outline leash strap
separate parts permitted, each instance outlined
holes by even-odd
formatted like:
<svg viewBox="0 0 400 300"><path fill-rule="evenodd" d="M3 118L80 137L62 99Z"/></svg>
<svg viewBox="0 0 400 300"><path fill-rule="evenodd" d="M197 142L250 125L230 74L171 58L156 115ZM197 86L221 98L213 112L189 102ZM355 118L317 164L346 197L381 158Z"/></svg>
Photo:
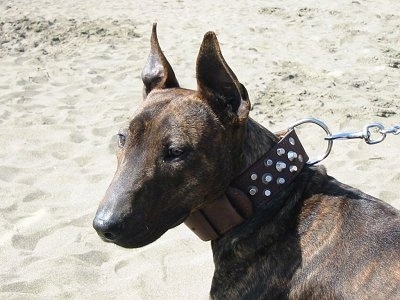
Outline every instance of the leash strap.
<svg viewBox="0 0 400 300"><path fill-rule="evenodd" d="M254 164L233 181L223 196L209 205L194 212L185 220L185 224L197 235L204 241L214 240L220 237L228 231L241 224L263 203L270 200L278 193L293 181L300 172L309 159L294 129L292 129L269 151L264 155Z"/></svg>

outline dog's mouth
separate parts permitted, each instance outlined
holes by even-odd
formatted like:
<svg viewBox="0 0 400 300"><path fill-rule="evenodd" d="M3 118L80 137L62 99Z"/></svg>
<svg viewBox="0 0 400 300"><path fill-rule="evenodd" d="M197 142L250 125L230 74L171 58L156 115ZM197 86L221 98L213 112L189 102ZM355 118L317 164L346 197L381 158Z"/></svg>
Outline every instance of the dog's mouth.
<svg viewBox="0 0 400 300"><path fill-rule="evenodd" d="M147 222L142 218L125 218L118 223L116 221L112 231L103 229L101 225L101 221L96 217L92 224L104 242L112 243L125 248L139 248L147 245L153 242L162 236L166 231L179 225L188 217L189 213L187 212L182 212L178 213L167 215L169 219L158 219L157 222ZM109 229L112 226L108 226ZM114 227L119 229L114 229Z"/></svg>
<svg viewBox="0 0 400 300"><path fill-rule="evenodd" d="M167 231L181 224L188 216L188 214L182 214L175 222L170 225L164 224L152 224L144 225L143 231L136 234L132 235L128 232L126 237L121 236L121 238L113 242L117 245L126 248L137 248L145 246L155 241L163 235Z"/></svg>
<svg viewBox="0 0 400 300"><path fill-rule="evenodd" d="M159 238L165 232L156 233L149 230L148 231L134 235L134 236L130 235L125 237L123 235L122 237L117 239L118 240L108 240L103 238L103 240L107 242L111 242L121 247L126 248L139 248L147 245L153 242Z"/></svg>

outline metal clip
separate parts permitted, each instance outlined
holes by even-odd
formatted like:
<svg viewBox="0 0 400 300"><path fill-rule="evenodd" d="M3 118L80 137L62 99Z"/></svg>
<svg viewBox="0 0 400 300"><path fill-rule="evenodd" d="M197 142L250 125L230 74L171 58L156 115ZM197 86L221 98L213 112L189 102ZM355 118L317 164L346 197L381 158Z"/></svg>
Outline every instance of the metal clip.
<svg viewBox="0 0 400 300"><path fill-rule="evenodd" d="M362 132L342 132L334 134L333 134L324 138L325 140L348 139L364 139L364 133Z"/></svg>
<svg viewBox="0 0 400 300"><path fill-rule="evenodd" d="M385 130L385 127L380 123L376 122L374 123L368 124L364 126L363 130L359 132L342 132L331 135L328 135L325 139L325 140L332 141L338 139L364 139L364 141L368 144L376 144L382 142L386 137L387 130ZM378 138L374 139L372 137L373 132L372 131L377 128L377 132L381 135Z"/></svg>
<svg viewBox="0 0 400 300"><path fill-rule="evenodd" d="M313 165L321 161L327 157L330 153L334 140L341 139L363 139L368 144L376 144L381 142L385 139L388 134L399 135L400 133L400 124L395 125L390 128L386 128L380 123L376 122L368 124L364 126L362 131L352 132L340 132L335 134L331 134L330 130L324 122L318 119L314 118L306 118L296 122L289 127L285 132L287 132L302 124L307 123L311 123L315 124L319 126L325 131L327 135L324 139L328 142L327 148L324 155L318 158L307 162L308 165ZM374 138L371 136L378 134L380 135L378 137Z"/></svg>

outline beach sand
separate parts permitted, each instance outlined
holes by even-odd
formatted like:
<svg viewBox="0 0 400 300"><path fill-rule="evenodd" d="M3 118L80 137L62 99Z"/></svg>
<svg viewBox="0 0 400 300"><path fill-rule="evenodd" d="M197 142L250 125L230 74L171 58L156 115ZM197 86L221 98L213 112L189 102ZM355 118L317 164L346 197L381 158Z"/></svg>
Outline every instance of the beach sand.
<svg viewBox="0 0 400 300"><path fill-rule="evenodd" d="M183 225L169 231L156 242L143 248L130 250L102 242L91 226L92 218L116 168L115 147L115 134L129 119L142 97L140 73L148 55L151 24L157 20L160 43L182 86L195 89L195 61L204 32L212 30L217 33L225 59L248 90L253 106L251 116L273 131L284 129L296 120L311 116L324 120L332 131L360 131L366 123L380 122L388 127L400 123L400 2L387 0L375 1L246 1L97 1L92 0L72 1L0 1L0 227L0 299L207 299L213 271L212 255L209 243L202 242ZM400 136L390 135L382 144L370 146L361 140L335 141L331 155L323 162L330 174L347 183L400 208ZM324 152L323 134L317 127L307 126L301 133L305 146L317 153Z"/></svg>

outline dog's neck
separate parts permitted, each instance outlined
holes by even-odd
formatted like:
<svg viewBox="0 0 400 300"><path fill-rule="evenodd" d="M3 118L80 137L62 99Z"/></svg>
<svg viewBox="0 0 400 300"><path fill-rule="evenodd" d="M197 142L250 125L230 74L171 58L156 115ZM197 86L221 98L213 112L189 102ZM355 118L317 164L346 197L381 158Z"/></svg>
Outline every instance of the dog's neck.
<svg viewBox="0 0 400 300"><path fill-rule="evenodd" d="M302 182L307 182L314 172L309 166L305 165L303 169L294 180L276 195L272 199L257 207L248 220L242 225L228 232L218 239L211 241L215 262L220 261L221 257L229 256L233 259L239 257L244 260L261 249L268 246L264 243L272 244L297 221L295 216L300 208L304 189L293 188ZM260 124L249 118L247 124L246 133L243 144L243 152L244 160L242 172L252 168L264 155L272 150L279 142L281 137L271 132ZM270 236L268 239L260 239L261 235ZM251 244L251 247L243 246ZM260 236L256 236L261 232Z"/></svg>
<svg viewBox="0 0 400 300"><path fill-rule="evenodd" d="M261 157L273 147L275 146L279 139L279 138L260 124L253 120L254 119L249 118L246 125L246 131L243 146L244 164L243 168L240 173L247 169L257 161Z"/></svg>
<svg viewBox="0 0 400 300"><path fill-rule="evenodd" d="M278 133L275 135L254 121L249 119L243 145L244 168L231 182L230 186L243 192L248 197L252 204L254 211L267 206L273 201L285 194L291 182L296 178L303 168L308 160L308 156L301 144L300 140L293 129ZM230 196L228 191L228 196L236 209L238 202L231 198L238 198L234 195ZM251 215L248 214L243 217L247 218Z"/></svg>
<svg viewBox="0 0 400 300"><path fill-rule="evenodd" d="M240 147L242 152L233 157L239 159L234 163L237 174L233 174L230 184L225 193L211 203L194 212L185 220L185 224L190 228L203 240L216 240L240 225L260 211L268 208L268 214L273 214L283 205L285 196L290 192L291 183L299 174L308 158L294 130L288 130L278 142L278 137L254 121L250 119L247 124L245 134Z"/></svg>

